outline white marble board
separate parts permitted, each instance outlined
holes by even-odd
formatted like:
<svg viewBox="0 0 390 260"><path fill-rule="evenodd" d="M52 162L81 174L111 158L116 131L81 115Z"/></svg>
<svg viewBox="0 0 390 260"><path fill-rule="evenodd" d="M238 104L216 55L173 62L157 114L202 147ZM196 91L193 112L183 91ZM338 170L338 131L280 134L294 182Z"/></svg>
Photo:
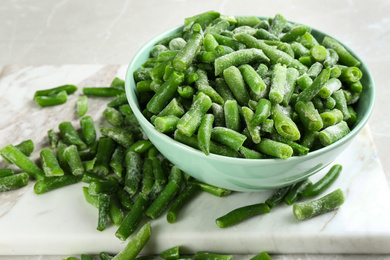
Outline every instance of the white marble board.
<svg viewBox="0 0 390 260"><path fill-rule="evenodd" d="M335 162L342 164L344 169L342 174L330 190L341 188L346 194L346 203L339 210L302 222L295 221L291 206L283 205L274 208L270 214L255 217L245 222L227 229L221 229L216 226L215 219L231 210L244 205L263 202L273 191L251 193L236 193L224 198L219 198L203 192L184 208L175 224L168 224L165 219L165 214L157 220L152 221L152 236L143 253L158 253L172 246L181 245L185 251L189 253L201 250L225 253L240 254L257 253L263 251L271 253L390 253L390 192L368 127L366 127ZM41 195L34 194L32 181L28 186L14 191L0 193L0 255L80 254L85 253L95 254L102 251L116 253L125 246L114 235L116 227L112 225L103 232L96 231L97 210L85 202L81 188L87 184L81 183ZM82 86L107 86L115 75L124 78L126 66L108 65L19 66L13 65L4 67L0 75L0 148L9 143L16 144L31 137L37 147L31 157L36 160L41 149L48 146L46 131L51 128L57 129L59 123L66 120L71 121L77 128L79 120L75 113L75 101L81 93ZM66 104L54 107L40 108L32 100L35 90L53 87L63 84L76 84L81 89L71 96ZM108 100L104 98L90 98L89 113L95 120L97 125L104 123L101 115ZM327 168L310 178L315 181L325 174ZM0 167L9 167L4 160L0 158Z"/></svg>

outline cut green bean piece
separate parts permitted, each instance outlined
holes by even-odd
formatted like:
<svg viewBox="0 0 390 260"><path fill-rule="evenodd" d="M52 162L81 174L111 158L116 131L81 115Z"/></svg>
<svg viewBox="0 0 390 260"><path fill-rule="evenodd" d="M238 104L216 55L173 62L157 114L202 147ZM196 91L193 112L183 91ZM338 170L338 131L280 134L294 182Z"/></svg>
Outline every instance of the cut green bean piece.
<svg viewBox="0 0 390 260"><path fill-rule="evenodd" d="M159 117L171 115L175 116L180 118L185 112L184 108L182 106L179 101L175 98L173 98L161 111L157 116Z"/></svg>
<svg viewBox="0 0 390 260"><path fill-rule="evenodd" d="M86 116L80 119L80 124L83 137L84 140L87 145L90 145L96 141L96 132L93 120L91 116Z"/></svg>
<svg viewBox="0 0 390 260"><path fill-rule="evenodd" d="M49 143L50 147L54 149L55 148L57 147L57 144L60 139L59 135L52 129L50 129L50 131L49 129L47 133L48 135Z"/></svg>
<svg viewBox="0 0 390 260"><path fill-rule="evenodd" d="M220 78L217 78L215 82L216 83L216 87L215 85L216 90L221 96L224 100L225 102L228 100L235 100L233 93L231 91L226 83L224 79Z"/></svg>
<svg viewBox="0 0 390 260"><path fill-rule="evenodd" d="M220 45L226 46L231 48L236 51L245 48L245 45L244 45L235 39L230 36L225 36L220 34L216 34L212 33L213 36L217 41Z"/></svg>
<svg viewBox="0 0 390 260"><path fill-rule="evenodd" d="M154 183L153 162L151 158L146 158L144 161L142 171L142 179L141 192L147 196L148 196L154 184Z"/></svg>
<svg viewBox="0 0 390 260"><path fill-rule="evenodd" d="M224 111L225 123L226 127L233 130L237 132L240 132L241 127L240 124L240 119L237 101L235 100L227 100L224 105Z"/></svg>
<svg viewBox="0 0 390 260"><path fill-rule="evenodd" d="M184 98L190 98L194 95L195 91L196 90L192 87L187 85L185 86L179 86L177 90L180 96L182 96ZM197 75L196 73L195 75Z"/></svg>
<svg viewBox="0 0 390 260"><path fill-rule="evenodd" d="M320 115L318 111L314 106L313 102L309 101L308 102L298 101L295 105L295 109L298 114L299 114L300 120L309 131L317 131L321 129L322 129L323 125L322 117Z"/></svg>
<svg viewBox="0 0 390 260"><path fill-rule="evenodd" d="M341 71L341 75L339 77L340 80L344 82L350 83L354 83L359 81L362 77L363 74L362 73L360 69L356 67L350 67L338 66L338 69L339 67Z"/></svg>
<svg viewBox="0 0 390 260"><path fill-rule="evenodd" d="M84 87L83 90L83 94L89 96L87 95L92 96L111 97L115 97L124 93L124 90L115 88L105 87Z"/></svg>
<svg viewBox="0 0 390 260"><path fill-rule="evenodd" d="M272 208L277 205L282 201L283 201L286 196L289 192L291 190L292 186L287 186L277 189L265 202L265 204Z"/></svg>
<svg viewBox="0 0 390 260"><path fill-rule="evenodd" d="M11 175L5 175L3 170L3 172L1 175L0 182L0 191L7 191L17 189L27 185L29 181L29 175L26 173L13 174L13 171Z"/></svg>
<svg viewBox="0 0 390 260"><path fill-rule="evenodd" d="M312 185L312 182L308 179L306 179L294 185L293 187L288 193L285 197L284 200L286 204L291 205L295 203L299 198L303 191Z"/></svg>
<svg viewBox="0 0 390 260"><path fill-rule="evenodd" d="M201 122L202 117L204 116L211 106L212 104L210 97L201 92L196 96L196 97L194 102L193 102L189 111L188 110L186 114L184 114L177 124L177 129L184 134L188 136L192 136L195 133L199 126Z"/></svg>
<svg viewBox="0 0 390 260"><path fill-rule="evenodd" d="M57 176L43 179L36 182L34 186L34 191L36 194L40 194L59 188L77 183L80 179L76 176L72 175L64 175L62 176Z"/></svg>
<svg viewBox="0 0 390 260"><path fill-rule="evenodd" d="M266 30L262 29L260 29L256 31L255 34L251 34L253 35L257 38L259 39L266 40L275 41L279 41L279 38L274 35ZM248 33L247 31L246 33Z"/></svg>
<svg viewBox="0 0 390 260"><path fill-rule="evenodd" d="M318 95L322 98L327 98L342 87L342 84L339 79L335 78L330 78L324 85L318 93Z"/></svg>
<svg viewBox="0 0 390 260"><path fill-rule="evenodd" d="M218 187L208 184L198 181L192 180L187 182L190 184L191 184L199 186L200 189L204 191L219 197L223 197L228 195L231 194L232 191L227 189Z"/></svg>
<svg viewBox="0 0 390 260"><path fill-rule="evenodd" d="M266 90L266 86L264 82L257 72L253 69L253 67L247 64L239 66L239 69L243 77L245 82L248 84L251 89L256 95L260 95Z"/></svg>
<svg viewBox="0 0 390 260"><path fill-rule="evenodd" d="M230 147L236 151L240 148L246 139L247 137L233 130L223 127L214 127L212 130L211 134L211 138L216 141L221 143L229 147Z"/></svg>
<svg viewBox="0 0 390 260"><path fill-rule="evenodd" d="M306 147L290 140L276 133L272 133L271 136L271 138L275 141L287 144L288 145L292 148L295 155L304 155L308 154L309 150L310 149Z"/></svg>
<svg viewBox="0 0 390 260"><path fill-rule="evenodd" d="M335 210L343 204L345 200L344 194L341 189L338 189L326 195L321 198L316 200L298 203L293 205L293 213L297 220L305 220L316 216L322 214Z"/></svg>
<svg viewBox="0 0 390 260"><path fill-rule="evenodd" d="M326 48L327 54L327 55L324 61L324 66L327 67L332 67L338 63L339 57L336 51L332 49L328 48L327 50Z"/></svg>
<svg viewBox="0 0 390 260"><path fill-rule="evenodd" d="M146 215L153 219L156 219L167 207L172 200L173 198L180 189L182 180L182 175L181 171L177 166L173 166L171 170L170 179L166 186L164 188L161 192L145 212Z"/></svg>
<svg viewBox="0 0 390 260"><path fill-rule="evenodd" d="M65 103L67 100L67 95L66 91L61 91L61 92L48 96L35 96L34 99L41 107L52 106L59 105Z"/></svg>
<svg viewBox="0 0 390 260"><path fill-rule="evenodd" d="M113 203L111 202L109 206L109 212L108 214L111 221L117 226L119 226L122 222L124 215L123 217L123 212ZM83 187L83 193L86 201L95 207L98 208L98 196L91 195L88 191L88 187ZM64 175L67 176L72 176L70 175Z"/></svg>
<svg viewBox="0 0 390 260"><path fill-rule="evenodd" d="M106 228L107 223L108 219L108 213L109 209L110 197L106 194L100 193L102 194L98 194L98 223L97 230L102 231Z"/></svg>
<svg viewBox="0 0 390 260"><path fill-rule="evenodd" d="M282 15L278 14L276 14L270 25L269 31L273 34L277 36L282 32L287 23L287 21Z"/></svg>
<svg viewBox="0 0 390 260"><path fill-rule="evenodd" d="M101 193L109 194L113 194L116 193L119 188L118 183L115 181L109 180L105 180L103 181L92 181L89 186L88 188L88 192L92 195L97 195Z"/></svg>
<svg viewBox="0 0 390 260"><path fill-rule="evenodd" d="M179 259L180 255L180 248L179 246L175 246L177 247L170 248L162 252L159 256L164 259L167 260L172 260Z"/></svg>
<svg viewBox="0 0 390 260"><path fill-rule="evenodd" d="M307 75L313 79L314 79L319 75L323 68L323 65L319 62L315 62L314 65L313 63L307 72Z"/></svg>
<svg viewBox="0 0 390 260"><path fill-rule="evenodd" d="M210 143L212 131L212 128L214 120L214 115L210 114L205 114L207 115L204 115L199 126L197 138L198 138L198 143L201 150L207 155L209 155L210 151Z"/></svg>
<svg viewBox="0 0 390 260"><path fill-rule="evenodd" d="M91 183L93 181L105 181L106 179L95 174L91 172L85 172L83 176L81 181L87 183Z"/></svg>
<svg viewBox="0 0 390 260"><path fill-rule="evenodd" d="M65 142L66 143L69 145L76 145L79 151L80 150L85 150L87 147L87 145L83 142L75 129L71 123L66 121L59 124L59 128L61 136Z"/></svg>
<svg viewBox="0 0 390 260"><path fill-rule="evenodd" d="M298 101L309 101L315 96L316 96L321 89L328 80L330 76L330 70L331 69L327 68L323 70L322 71L319 76L315 79L311 85L305 89L298 95L297 100Z"/></svg>
<svg viewBox="0 0 390 260"><path fill-rule="evenodd" d="M259 152L275 157L279 158L284 159L290 158L293 154L293 150L289 145L279 142L266 138L262 138L260 143L256 145L256 149L257 148Z"/></svg>
<svg viewBox="0 0 390 260"><path fill-rule="evenodd" d="M24 154L21 151L11 144L10 144L0 149L0 153L6 160L11 162L28 174L37 180L41 180L45 178L45 175L43 171L33 162Z"/></svg>
<svg viewBox="0 0 390 260"><path fill-rule="evenodd" d="M149 222L148 221L128 243L123 250L116 255L113 259L114 260L134 260L143 248L148 241L150 237L151 233L151 227Z"/></svg>
<svg viewBox="0 0 390 260"><path fill-rule="evenodd" d="M303 25L296 25L288 32L281 37L280 40L286 42L295 42L297 39L299 37L306 33L308 30L309 32L310 27Z"/></svg>
<svg viewBox="0 0 390 260"><path fill-rule="evenodd" d="M263 203L258 203L260 204L257 204L246 206L239 208L236 209L217 219L216 220L217 225L221 228L229 227L245 220L256 215L264 213L268 213L271 211L270 210L269 206Z"/></svg>
<svg viewBox="0 0 390 260"><path fill-rule="evenodd" d="M203 92L205 94L209 96L212 101L218 104L223 105L224 101L222 97L209 85L209 83L206 71L202 70L203 69L198 69L196 73L197 73L198 77L197 82L196 80L195 85L199 92Z"/></svg>
<svg viewBox="0 0 390 260"><path fill-rule="evenodd" d="M136 142L131 146L131 147L126 150L126 154L129 150L130 151L136 152L140 154L144 153L150 149L153 145L150 140L140 140Z"/></svg>
<svg viewBox="0 0 390 260"><path fill-rule="evenodd" d="M14 174L14 171L11 169L0 169L0 178L12 175Z"/></svg>
<svg viewBox="0 0 390 260"><path fill-rule="evenodd" d="M185 188L179 195L175 200L172 205L167 214L167 222L172 223L176 222L177 216L181 208L187 204L189 200L190 200L197 194L200 189L201 188L197 185L189 183Z"/></svg>
<svg viewBox="0 0 390 260"><path fill-rule="evenodd" d="M342 165L338 164L334 164L331 168L319 181L308 187L304 190L303 189L302 195L305 197L313 197L318 195L322 193L334 183L340 174L342 170Z"/></svg>
<svg viewBox="0 0 390 260"><path fill-rule="evenodd" d="M297 126L289 116L285 114L285 110L287 109L277 104L273 105L271 109L272 113L271 116L274 121L275 128L278 132L281 135L286 138L290 140L295 141L300 139L300 132Z"/></svg>
<svg viewBox="0 0 390 260"><path fill-rule="evenodd" d="M239 156L237 152L231 148L213 141L211 139L210 146L210 153L231 157L237 157ZM175 131L174 135L174 139L178 141L194 148L200 150L197 137L196 135L192 135L190 138L179 131Z"/></svg>
<svg viewBox="0 0 390 260"><path fill-rule="evenodd" d="M315 46L320 44L318 42L313 35L308 32L307 32L301 36L298 40L298 42L302 44L302 45L308 49L310 49Z"/></svg>
<svg viewBox="0 0 390 260"><path fill-rule="evenodd" d="M326 128L329 126L331 126L340 123L343 119L343 115L341 111L337 109L334 109L329 111L321 113L320 115L324 125L324 128Z"/></svg>
<svg viewBox="0 0 390 260"><path fill-rule="evenodd" d="M134 141L132 133L122 128L106 127L100 127L99 129L101 134L106 137L111 138L112 140L126 148L130 147Z"/></svg>
<svg viewBox="0 0 390 260"><path fill-rule="evenodd" d="M254 115L252 120L251 120L250 124L255 125L259 125L263 122L270 116L271 106L271 102L267 99L260 99L258 103L257 104L256 111Z"/></svg>
<svg viewBox="0 0 390 260"><path fill-rule="evenodd" d="M158 89L156 93L150 100L147 105L147 109L151 112L157 115L174 96L177 91L178 86L184 81L184 75L183 73L173 72L167 81Z"/></svg>
<svg viewBox="0 0 390 260"><path fill-rule="evenodd" d="M203 41L203 37L201 33L193 33L192 35L186 44L183 49L181 49L174 59L173 62L173 66L175 70L179 71L183 71L191 64L195 57L197 52L201 45Z"/></svg>
<svg viewBox="0 0 390 260"><path fill-rule="evenodd" d="M100 260L110 260L114 257L110 255L105 252L100 252L99 255Z"/></svg>
<svg viewBox="0 0 390 260"><path fill-rule="evenodd" d="M107 107L103 112L103 115L108 122L112 125L116 127L122 127L124 124L124 119L121 113L116 109L111 107Z"/></svg>
<svg viewBox="0 0 390 260"><path fill-rule="evenodd" d="M24 155L28 156L32 155L31 154L34 150L34 144L32 140L30 139L23 141L14 147L21 151Z"/></svg>
<svg viewBox="0 0 390 260"><path fill-rule="evenodd" d="M241 146L239 150L242 156L247 159L265 159L266 157L266 156L254 150L252 150L243 146Z"/></svg>
<svg viewBox="0 0 390 260"><path fill-rule="evenodd" d="M142 160L141 155L137 153L132 151L128 151L126 154L125 159L126 170L124 190L129 193L131 197L135 195L137 193L141 179L141 172Z"/></svg>
<svg viewBox="0 0 390 260"><path fill-rule="evenodd" d="M301 145L310 149L317 141L318 140L319 132L315 131L306 131L302 138L301 143Z"/></svg>
<svg viewBox="0 0 390 260"><path fill-rule="evenodd" d="M224 110L222 106L216 103L212 103L212 107L211 107L213 115L214 115L214 126L219 127L225 127L225 119Z"/></svg>
<svg viewBox="0 0 390 260"><path fill-rule="evenodd" d="M141 192L142 193L139 193L134 205L130 211L123 220L115 234L115 236L119 238L120 240L124 241L132 234L133 234L138 227L142 219L147 206L149 201L147 196Z"/></svg>
<svg viewBox="0 0 390 260"><path fill-rule="evenodd" d="M237 66L250 63L253 62L259 62L263 61L268 62L269 60L267 56L260 50L255 48L251 48L247 49L244 49L233 52L222 56L217 58L214 63L215 69L215 76L217 76L222 73L226 69L232 66Z"/></svg>
<svg viewBox="0 0 390 260"><path fill-rule="evenodd" d="M335 107L343 113L343 120L348 120L351 116L348 110L348 106L347 103L343 90L339 90L333 93L331 97L336 101Z"/></svg>
<svg viewBox="0 0 390 260"><path fill-rule="evenodd" d="M320 45L314 45L310 50L310 54L313 59L318 62L324 61L327 56L327 51L325 47Z"/></svg>
<svg viewBox="0 0 390 260"><path fill-rule="evenodd" d="M223 71L223 75L226 82L232 92L238 103L242 106L247 105L250 99L250 97L245 85L245 83L241 73L238 68L234 66L230 66Z"/></svg>
<svg viewBox="0 0 390 260"><path fill-rule="evenodd" d="M53 150L46 148L45 148L41 150L40 155L42 166L42 168L44 172L46 177L59 176L60 176L64 175L64 171L61 168L57 160L55 152Z"/></svg>
<svg viewBox="0 0 390 260"><path fill-rule="evenodd" d="M335 50L339 57L339 62L348 66L360 66L361 62L351 55L340 43L333 39L327 36L325 36L323 40L322 45L327 48L329 48Z"/></svg>
<svg viewBox="0 0 390 260"><path fill-rule="evenodd" d="M122 177L123 167L123 162L125 155L125 151L123 147L118 146L113 153L109 164L111 168L112 168L115 175L120 178Z"/></svg>
<svg viewBox="0 0 390 260"><path fill-rule="evenodd" d="M110 138L105 137L101 137L99 140L97 152L96 156L96 160L93 171L96 174L100 176L107 176L109 173L110 169L109 165L113 154L115 149L115 145L114 141Z"/></svg>
<svg viewBox="0 0 390 260"><path fill-rule="evenodd" d="M335 125L331 126L330 126L326 128L319 133L319 139L322 145L327 146L339 140L345 136L350 132L348 125L345 121L343 121Z"/></svg>
<svg viewBox="0 0 390 260"><path fill-rule="evenodd" d="M55 95L65 90L66 94L71 94L77 91L77 87L73 85L63 85L61 86L49 89L43 90L39 90L35 92L34 97L34 98L38 96L50 96Z"/></svg>
<svg viewBox="0 0 390 260"><path fill-rule="evenodd" d="M78 116L80 117L84 116L87 112L88 108L88 97L86 96L82 96L78 98L76 104L76 111Z"/></svg>
<svg viewBox="0 0 390 260"><path fill-rule="evenodd" d="M274 68L272 74L272 81L269 96L270 101L275 104L280 103L283 101L285 85L286 85L287 72L287 68L279 63L274 66Z"/></svg>
<svg viewBox="0 0 390 260"><path fill-rule="evenodd" d="M260 134L260 127L252 124L251 123L254 117L254 112L249 108L244 106L243 108L242 106L242 111L247 128L249 131L252 141L256 144L260 143L261 139Z"/></svg>

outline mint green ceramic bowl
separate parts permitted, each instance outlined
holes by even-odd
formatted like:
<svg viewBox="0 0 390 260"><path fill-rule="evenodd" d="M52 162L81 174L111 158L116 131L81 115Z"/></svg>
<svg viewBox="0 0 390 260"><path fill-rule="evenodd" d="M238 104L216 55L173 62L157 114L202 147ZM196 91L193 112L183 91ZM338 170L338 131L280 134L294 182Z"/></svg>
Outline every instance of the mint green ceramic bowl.
<svg viewBox="0 0 390 260"><path fill-rule="evenodd" d="M133 78L133 72L140 67L149 57L150 51L156 42L167 36L181 31L183 27L179 26L171 29L155 37L143 46L136 54L130 63L127 72L125 82L128 101L143 130L154 145L163 155L182 170L200 181L236 191L256 191L280 188L300 181L319 171L331 163L348 145L361 130L368 120L374 107L375 95L374 81L368 67L356 53L344 45L352 54L362 62L360 68L363 73L362 83L364 88L356 110L358 116L356 124L347 136L327 147L312 152L304 156L295 156L288 159L255 159L232 158L211 154L207 156L200 151L176 141L170 137L157 131L151 123L142 115L137 98L136 84ZM327 34L312 28L312 33L320 42Z"/></svg>

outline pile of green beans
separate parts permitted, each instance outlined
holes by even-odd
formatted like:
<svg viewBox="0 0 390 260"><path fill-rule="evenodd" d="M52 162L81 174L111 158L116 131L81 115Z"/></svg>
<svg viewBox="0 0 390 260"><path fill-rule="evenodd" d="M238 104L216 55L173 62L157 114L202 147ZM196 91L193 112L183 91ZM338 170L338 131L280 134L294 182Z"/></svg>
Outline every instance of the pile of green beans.
<svg viewBox="0 0 390 260"><path fill-rule="evenodd" d="M154 124L157 130L170 136L178 141L202 150L206 155L213 153L221 155L252 159L267 158L279 158L286 159L292 156L298 156L331 144L339 140L349 133L356 121L355 107L362 91L360 62L354 57L337 41L327 36L322 39L316 39L311 33L311 28L305 25L289 23L281 14L262 20L255 16L235 17L207 12L186 20L182 31L169 36L157 42L151 51L150 58L133 73L139 96L139 102L144 115ZM211 151L212 143L217 143L221 146Z"/></svg>

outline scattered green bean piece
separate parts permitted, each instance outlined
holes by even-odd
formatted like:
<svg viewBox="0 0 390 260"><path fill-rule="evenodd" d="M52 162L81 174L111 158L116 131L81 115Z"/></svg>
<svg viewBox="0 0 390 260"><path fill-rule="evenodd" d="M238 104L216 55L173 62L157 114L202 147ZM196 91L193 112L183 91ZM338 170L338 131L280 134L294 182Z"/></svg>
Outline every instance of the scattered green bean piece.
<svg viewBox="0 0 390 260"><path fill-rule="evenodd" d="M120 240L124 241L137 229L145 211L149 200L147 196L141 192L142 193L139 193L134 205L130 211L123 220L115 234L115 236L119 238Z"/></svg>
<svg viewBox="0 0 390 260"><path fill-rule="evenodd" d="M321 214L323 214L336 209L343 204L345 200L344 193L339 189L338 189L316 200L298 203L293 205L293 213L297 220L305 220Z"/></svg>
<svg viewBox="0 0 390 260"><path fill-rule="evenodd" d="M123 217L123 212L113 203L111 202L109 206L109 212L108 214L111 221L117 226L119 226L122 222L124 215ZM98 196L91 195L88 191L88 187L83 187L83 193L86 200L89 203L95 207L98 208ZM67 176L72 176L70 175L64 175Z"/></svg>
<svg viewBox="0 0 390 260"><path fill-rule="evenodd" d="M188 183L199 186L201 190L202 190L209 193L219 197L223 197L228 195L231 194L232 191L227 189L222 188L207 184L199 181L191 180L192 181L188 181Z"/></svg>
<svg viewBox="0 0 390 260"><path fill-rule="evenodd" d="M120 95L124 93L124 90L115 88L105 87L84 87L83 90L83 94L88 96L93 96L110 97L114 97Z"/></svg>
<svg viewBox="0 0 390 260"><path fill-rule="evenodd" d="M342 170L342 166L340 164L336 164L331 167L331 168L326 174L325 176L324 176L317 182L303 190L302 195L305 197L313 197L318 195L322 193L333 184L340 174Z"/></svg>
<svg viewBox="0 0 390 260"><path fill-rule="evenodd" d="M60 176L64 175L64 171L61 168L58 162L54 151L50 149L46 148L45 148L41 150L40 155L42 166L42 168L44 172L46 177L59 176Z"/></svg>
<svg viewBox="0 0 390 260"><path fill-rule="evenodd" d="M37 180L41 180L45 178L45 175L43 171L33 162L24 154L21 151L11 144L10 144L0 149L0 154L5 158L16 165L17 166L25 172Z"/></svg>
<svg viewBox="0 0 390 260"><path fill-rule="evenodd" d="M123 93L119 95L118 94L117 98L116 98L107 104L107 108L108 107L116 108L122 105L127 104L127 98L125 93Z"/></svg>
<svg viewBox="0 0 390 260"><path fill-rule="evenodd" d="M80 124L83 137L84 140L87 145L90 145L96 141L96 132L93 120L91 116L86 116L80 119Z"/></svg>
<svg viewBox="0 0 390 260"><path fill-rule="evenodd" d="M136 142L126 150L128 151L126 152L131 151L136 152L140 154L144 153L150 149L153 145L150 140L140 140Z"/></svg>
<svg viewBox="0 0 390 260"><path fill-rule="evenodd" d="M172 133L176 130L178 122L181 119L173 115L166 115L168 116L156 117L156 119L154 121L155 126L157 130L163 133Z"/></svg>
<svg viewBox="0 0 390 260"><path fill-rule="evenodd" d="M200 189L201 188L197 185L190 183L185 187L185 188L179 195L175 200L172 205L167 214L167 222L172 223L176 222L177 216L181 208L191 199L197 194Z"/></svg>
<svg viewBox="0 0 390 260"><path fill-rule="evenodd" d="M241 127L240 123L240 119L237 101L235 100L226 100L226 102L224 104L224 114L226 127L233 130L237 132L240 132Z"/></svg>
<svg viewBox="0 0 390 260"><path fill-rule="evenodd" d="M142 171L142 179L141 192L146 195L148 196L153 186L154 182L153 163L152 158L146 158L144 161Z"/></svg>
<svg viewBox="0 0 390 260"><path fill-rule="evenodd" d="M0 169L0 178L12 175L14 174L14 171L11 169Z"/></svg>
<svg viewBox="0 0 390 260"><path fill-rule="evenodd" d="M309 131L317 131L321 129L322 129L323 125L322 117L320 115L318 111L314 106L313 102L309 101L303 102L305 101L298 101L295 105L295 109L298 114L299 114L300 120Z"/></svg>
<svg viewBox="0 0 390 260"><path fill-rule="evenodd" d="M312 185L312 182L308 179L306 179L294 185L293 187L288 193L285 197L284 200L286 204L291 205L295 203L299 198L303 191Z"/></svg>
<svg viewBox="0 0 390 260"><path fill-rule="evenodd" d="M101 134L106 137L110 138L119 144L126 148L130 147L134 141L133 136L130 132L122 128L106 127L100 127L99 129Z"/></svg>
<svg viewBox="0 0 390 260"><path fill-rule="evenodd" d="M114 174L119 178L123 177L122 176L123 166L123 162L125 155L125 151L123 147L118 146L113 153L110 162L110 166L113 170Z"/></svg>
<svg viewBox="0 0 390 260"><path fill-rule="evenodd" d="M277 205L282 201L283 201L286 196L289 192L291 190L292 186L288 186L277 189L265 202L265 204L266 204L271 208Z"/></svg>
<svg viewBox="0 0 390 260"><path fill-rule="evenodd" d="M263 203L259 203L259 204L250 205L238 208L217 219L216 220L217 225L221 228L223 228L231 226L243 221L249 218L262 213L267 213L271 212L269 206Z"/></svg>
<svg viewBox="0 0 390 260"><path fill-rule="evenodd" d="M260 143L261 139L260 134L260 127L257 126L252 124L251 123L254 117L254 113L250 108L246 107L242 107L242 111L247 128L249 131L252 141L256 144Z"/></svg>
<svg viewBox="0 0 390 260"><path fill-rule="evenodd" d="M59 124L59 128L62 139L69 145L76 145L79 150L85 150L87 147L87 145L83 142L75 129L71 123L66 121Z"/></svg>
<svg viewBox="0 0 390 260"><path fill-rule="evenodd" d="M101 194L98 194L98 212L99 210L98 217L98 223L97 230L102 231L106 228L108 217L108 213L109 209L110 199L109 195L103 193L99 193Z"/></svg>
<svg viewBox="0 0 390 260"><path fill-rule="evenodd" d="M115 149L115 145L114 141L110 138L105 137L101 137L99 140L96 157L96 160L93 171L96 174L100 176L107 176L109 173L110 169L109 165L113 154Z"/></svg>
<svg viewBox="0 0 390 260"><path fill-rule="evenodd" d="M289 116L284 113L285 109L285 108L277 104L273 104L275 105L272 105L271 110L272 111L271 116L274 121L275 128L278 132L281 135L290 140L295 141L300 139L300 132L297 126Z"/></svg>
<svg viewBox="0 0 390 260"><path fill-rule="evenodd" d="M63 85L61 86L49 89L43 90L39 90L35 92L34 97L41 96L50 96L55 95L63 91L66 91L66 94L71 94L77 91L77 87L73 85Z"/></svg>
<svg viewBox="0 0 390 260"><path fill-rule="evenodd" d="M88 109L88 97L86 96L82 96L78 98L76 104L76 111L78 116L81 117L85 115Z"/></svg>
<svg viewBox="0 0 390 260"><path fill-rule="evenodd" d="M113 259L114 260L134 260L143 248L148 241L150 237L151 233L151 227L149 222L148 221L128 243L123 250L116 255Z"/></svg>
<svg viewBox="0 0 390 260"><path fill-rule="evenodd" d="M108 107L103 111L103 115L108 122L112 125L116 127L122 127L124 124L124 119L122 115L119 111L114 108L110 107Z"/></svg>
<svg viewBox="0 0 390 260"><path fill-rule="evenodd" d="M40 194L59 188L69 185L77 183L79 179L77 176L71 175L67 174L69 175L57 176L43 179L36 182L34 186L34 191L36 194Z"/></svg>
<svg viewBox="0 0 390 260"><path fill-rule="evenodd" d="M246 88L244 80L241 73L238 68L234 66L230 66L223 71L223 75L226 82L232 92L238 103L242 106L247 104L250 98L249 94Z"/></svg>
<svg viewBox="0 0 390 260"><path fill-rule="evenodd" d="M124 190L129 193L131 197L135 195L138 190L141 178L141 170L142 160L141 155L137 153L132 151L128 151L126 154L125 159L126 170Z"/></svg>
<svg viewBox="0 0 390 260"><path fill-rule="evenodd" d="M112 256L111 256L108 254L104 252L100 252L99 255L100 260L110 260L114 257Z"/></svg>
<svg viewBox="0 0 390 260"><path fill-rule="evenodd" d="M67 95L66 91L61 91L61 92L48 96L35 96L34 99L41 107L52 106L53 106L65 103L67 100Z"/></svg>
<svg viewBox="0 0 390 260"><path fill-rule="evenodd" d="M57 144L60 139L59 135L52 129L50 129L50 131L49 129L47 133L48 135L49 143L50 147L54 149L55 148L57 147Z"/></svg>
<svg viewBox="0 0 390 260"><path fill-rule="evenodd" d="M166 186L148 208L145 213L149 218L155 219L165 210L176 194L180 189L182 180L182 174L180 170L177 166L173 166L171 170L170 179Z"/></svg>
<svg viewBox="0 0 390 260"><path fill-rule="evenodd" d="M180 255L180 248L179 246L175 246L177 247L170 248L162 252L159 256L164 259L167 260L172 260L179 259Z"/></svg>
<svg viewBox="0 0 390 260"><path fill-rule="evenodd" d="M0 191L5 191L17 189L27 185L29 181L29 175L26 173L14 174L6 176L5 176L3 172L1 179L0 177Z"/></svg>

